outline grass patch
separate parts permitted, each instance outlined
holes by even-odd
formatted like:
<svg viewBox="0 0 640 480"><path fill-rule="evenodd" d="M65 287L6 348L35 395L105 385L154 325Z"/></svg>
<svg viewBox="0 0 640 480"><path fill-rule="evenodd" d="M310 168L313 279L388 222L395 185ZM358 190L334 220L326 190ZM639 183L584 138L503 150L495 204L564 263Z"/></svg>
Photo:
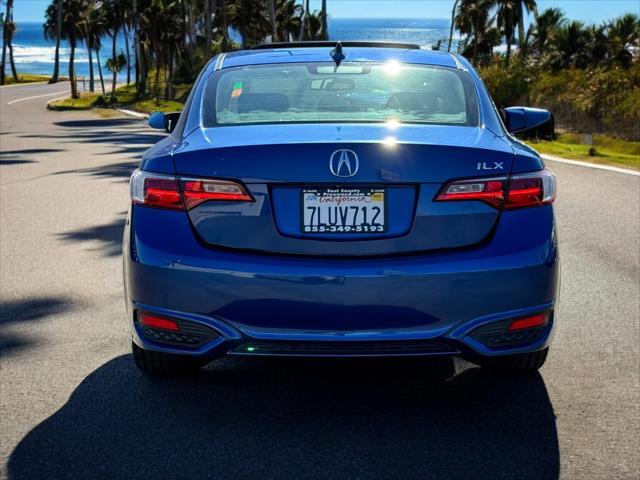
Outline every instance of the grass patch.
<svg viewBox="0 0 640 480"><path fill-rule="evenodd" d="M136 94L135 85L131 84L116 88L115 95L115 103L111 104L111 96L108 92L104 97L99 93L82 93L80 97L76 99L68 98L51 102L46 107L52 110L85 110L93 108L103 108L111 106L115 107L124 108L142 113L152 113L157 111L166 112L182 111L183 103L179 101L157 100L148 95L141 99L136 99ZM176 85L175 93L176 98L186 98L186 97L192 85L185 84L181 85Z"/></svg>
<svg viewBox="0 0 640 480"><path fill-rule="evenodd" d="M18 74L18 82L16 82L11 74L10 74L5 77L5 85L20 83L48 82L52 78L48 75L22 74ZM64 78L59 77L59 81L67 80L66 77Z"/></svg>
<svg viewBox="0 0 640 480"><path fill-rule="evenodd" d="M117 107L125 108L142 113L152 113L157 111L166 112L170 112L181 111L183 107L183 102L172 100L155 99L152 95L147 95L141 99L135 99L135 85L131 84L120 87L116 89ZM176 84L174 87L174 95L176 99L181 99L186 98L191 87L191 84Z"/></svg>
<svg viewBox="0 0 640 480"><path fill-rule="evenodd" d="M576 160L586 161L594 163L618 166L640 170L640 142L628 141L600 134L593 135L593 143L594 155L589 155L590 146L583 143L583 135L571 133L561 133L556 141L528 141L527 144L541 153Z"/></svg>
<svg viewBox="0 0 640 480"><path fill-rule="evenodd" d="M82 93L78 99L70 98L52 101L47 104L47 108L53 110L85 110L93 108L101 94L86 92L88 93Z"/></svg>

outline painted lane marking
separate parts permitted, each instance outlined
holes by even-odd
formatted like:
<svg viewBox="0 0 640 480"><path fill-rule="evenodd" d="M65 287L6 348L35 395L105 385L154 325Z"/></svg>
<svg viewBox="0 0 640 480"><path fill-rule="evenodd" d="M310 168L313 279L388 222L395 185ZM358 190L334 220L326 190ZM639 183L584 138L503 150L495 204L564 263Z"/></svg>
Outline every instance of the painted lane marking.
<svg viewBox="0 0 640 480"><path fill-rule="evenodd" d="M63 90L65 91L60 91L52 93L26 97L13 100L7 103L7 105L11 105L20 102L28 100L34 99L51 96L55 95L59 95L66 92L68 90Z"/></svg>
<svg viewBox="0 0 640 480"><path fill-rule="evenodd" d="M545 155L540 156L545 160L579 166L588 168L604 170L619 173L635 176L640 176L640 172L634 170L611 166L595 164L587 162L572 160L553 156Z"/></svg>

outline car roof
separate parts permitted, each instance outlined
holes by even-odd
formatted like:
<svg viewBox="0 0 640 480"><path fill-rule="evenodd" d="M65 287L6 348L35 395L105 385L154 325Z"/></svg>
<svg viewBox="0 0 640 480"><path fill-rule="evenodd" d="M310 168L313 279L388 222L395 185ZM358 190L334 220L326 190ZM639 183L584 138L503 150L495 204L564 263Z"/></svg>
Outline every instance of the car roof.
<svg viewBox="0 0 640 480"><path fill-rule="evenodd" d="M319 46L302 47L297 44L287 46L280 44L273 48L269 48L265 45L257 49L236 51L225 54L218 62L212 62L212 69L236 67L240 66L282 63L317 62L332 62L330 53L334 46ZM345 56L344 62L384 62L392 60L405 63L433 65L456 68L462 68L460 63L454 55L449 53L422 49L397 47L381 44L381 46L362 46L345 44L342 51Z"/></svg>

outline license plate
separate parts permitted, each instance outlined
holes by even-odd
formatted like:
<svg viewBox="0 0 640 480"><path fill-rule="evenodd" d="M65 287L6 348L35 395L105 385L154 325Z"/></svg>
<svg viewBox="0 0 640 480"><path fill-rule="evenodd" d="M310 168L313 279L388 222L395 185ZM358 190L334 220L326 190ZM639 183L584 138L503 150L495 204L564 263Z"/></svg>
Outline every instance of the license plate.
<svg viewBox="0 0 640 480"><path fill-rule="evenodd" d="M381 188L357 188L337 187L335 188L307 188L302 190L302 218L301 229L302 233L385 233L387 229L386 215L387 215L385 190Z"/></svg>

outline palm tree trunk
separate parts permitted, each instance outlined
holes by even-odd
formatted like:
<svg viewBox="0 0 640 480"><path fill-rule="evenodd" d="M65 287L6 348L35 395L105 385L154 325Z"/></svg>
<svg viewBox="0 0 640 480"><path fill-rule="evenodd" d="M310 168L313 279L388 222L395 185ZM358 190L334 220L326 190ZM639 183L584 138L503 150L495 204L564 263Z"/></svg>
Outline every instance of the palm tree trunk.
<svg viewBox="0 0 640 480"><path fill-rule="evenodd" d="M99 48L96 48L95 51L96 55L96 59L98 67L99 76L101 84L102 95L105 96L106 94L105 87L102 70L100 61L99 52Z"/></svg>
<svg viewBox="0 0 640 480"><path fill-rule="evenodd" d="M157 43L156 45L155 51L156 53L156 59L155 82L155 93L156 101L158 101L160 97L160 79L161 61L161 57L160 59L161 54L159 50Z"/></svg>
<svg viewBox="0 0 640 480"><path fill-rule="evenodd" d="M117 55L116 52L116 43L118 30L117 26L114 26L114 30L112 40L112 58L115 65ZM117 78L117 71L114 67L112 74L112 78L111 103L115 102L115 93Z"/></svg>
<svg viewBox="0 0 640 480"><path fill-rule="evenodd" d="M7 18L5 21L4 29L7 33L7 44L9 52L9 59L13 78L16 83L19 81L17 74L13 55L12 38L15 31L15 25L13 21L13 0L7 0ZM7 31L7 19L11 28Z"/></svg>
<svg viewBox="0 0 640 480"><path fill-rule="evenodd" d="M305 23L305 27L307 38L307 39L311 40L312 38L311 32L310 9L309 0L305 0L305 11L307 12L305 18L306 22Z"/></svg>
<svg viewBox="0 0 640 480"><path fill-rule="evenodd" d="M298 41L303 41L304 39L304 34L306 18L308 14L308 0L307 0L305 6L302 7L302 13L298 38Z"/></svg>
<svg viewBox="0 0 640 480"><path fill-rule="evenodd" d="M276 16L275 5L275 0L268 0L267 2L268 10L268 14L269 20L271 24L271 42L275 42L278 41L277 36Z"/></svg>
<svg viewBox="0 0 640 480"><path fill-rule="evenodd" d="M72 35L69 39L70 52L69 61L69 78L71 90L71 98L79 98L76 81L74 59L75 61L75 50L76 46L75 39Z"/></svg>
<svg viewBox="0 0 640 480"><path fill-rule="evenodd" d="M455 0L454 3L452 10L451 18L450 35L449 33L448 46L447 51L450 52L451 50L452 39L454 27L455 19L455 14L457 6L459 0Z"/></svg>
<svg viewBox="0 0 640 480"><path fill-rule="evenodd" d="M63 0L57 0L56 23L56 45L55 50L54 69L52 77L48 83L57 83L59 76L59 52L62 33L62 15L63 11L62 8Z"/></svg>
<svg viewBox="0 0 640 480"><path fill-rule="evenodd" d="M521 51L525 44L524 16L524 5L522 0L518 0L518 6L517 4L519 18L518 21L518 38Z"/></svg>
<svg viewBox="0 0 640 480"><path fill-rule="evenodd" d="M125 47L127 63L127 85L129 85L131 80L131 67L129 41L129 32L126 23L125 23L123 27L123 29L125 40Z"/></svg>
<svg viewBox="0 0 640 480"><path fill-rule="evenodd" d="M226 11L226 0L219 0L218 6L220 10L222 18L222 34L226 45L228 46L229 42L229 38L228 23Z"/></svg>
<svg viewBox="0 0 640 480"><path fill-rule="evenodd" d="M143 45L139 43L139 49L140 53L139 60L140 73L138 85L136 89L136 94L137 98L141 98L145 95L146 91L148 70L148 64L147 53Z"/></svg>
<svg viewBox="0 0 640 480"><path fill-rule="evenodd" d="M212 30L212 0L205 0L205 37L204 58L206 62L211 56Z"/></svg>
<svg viewBox="0 0 640 480"><path fill-rule="evenodd" d="M168 67L166 95L166 100L173 100L174 93L173 84L173 78L174 48L172 43L169 47Z"/></svg>
<svg viewBox="0 0 640 480"><path fill-rule="evenodd" d="M93 62L91 42L87 42L88 57L89 65L89 89L90 93L95 91L94 78L94 73Z"/></svg>
<svg viewBox="0 0 640 480"><path fill-rule="evenodd" d="M329 39L328 30L327 11L327 7L326 0L322 0L321 13L321 40L327 40Z"/></svg>
<svg viewBox="0 0 640 480"><path fill-rule="evenodd" d="M9 18L10 8L8 1L7 3L7 7L5 15L3 21L3 36L2 55L0 67L0 85L5 85L5 70L6 62L7 40L8 32L7 27L7 23Z"/></svg>

